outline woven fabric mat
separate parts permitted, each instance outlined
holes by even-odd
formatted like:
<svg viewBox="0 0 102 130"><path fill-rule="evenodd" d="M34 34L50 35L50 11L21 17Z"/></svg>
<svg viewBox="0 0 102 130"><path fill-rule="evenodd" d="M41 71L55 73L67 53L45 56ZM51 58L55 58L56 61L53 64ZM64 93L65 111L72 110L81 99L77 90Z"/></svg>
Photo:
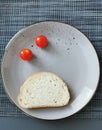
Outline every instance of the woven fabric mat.
<svg viewBox="0 0 102 130"><path fill-rule="evenodd" d="M4 49L8 42L11 38L16 32L24 27L36 22L48 20L55 20L60 21L71 24L72 25L76 27L86 35L88 36L95 48L98 54L100 62L100 66L102 66L102 14L102 0L48 0L0 0L0 59L2 59L2 56L4 52ZM84 119L102 119L102 79L100 76L100 82L96 93L93 98L87 106L82 110L78 113L71 117L71 118ZM26 117L16 106L11 103L4 92L2 80L0 74L0 116L10 117L13 116L17 117L22 118Z"/></svg>

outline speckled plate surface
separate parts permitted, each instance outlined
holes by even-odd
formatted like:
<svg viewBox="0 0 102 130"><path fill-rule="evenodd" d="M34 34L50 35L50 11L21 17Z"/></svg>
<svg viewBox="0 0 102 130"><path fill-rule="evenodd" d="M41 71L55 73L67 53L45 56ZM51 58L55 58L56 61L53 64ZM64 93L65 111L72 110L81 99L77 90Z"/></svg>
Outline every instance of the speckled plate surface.
<svg viewBox="0 0 102 130"><path fill-rule="evenodd" d="M50 120L59 119L70 116L82 109L90 100L95 92L96 89L98 84L100 71L98 58L96 52L94 48L86 36L85 36L79 31L75 28L69 25L62 23L50 21L46 22L42 22L31 25L19 31L9 42L5 49L5 52L1 68L3 81L4 83L4 87L8 95L13 102L23 111L27 114L33 117L37 117L37 118ZM53 72L60 76L65 82L69 84L69 87L71 95L71 99L69 104L65 107L57 108L35 109L30 110L26 109L22 109L19 105L17 101L18 93L19 95L19 90L21 85L29 76L35 72L39 72L37 71L48 71ZM43 49L38 48L34 43L34 38L40 34L46 35L49 41L49 43L47 47ZM30 61L24 61L19 58L19 51L25 47L30 48L32 51L34 55L33 59Z"/></svg>

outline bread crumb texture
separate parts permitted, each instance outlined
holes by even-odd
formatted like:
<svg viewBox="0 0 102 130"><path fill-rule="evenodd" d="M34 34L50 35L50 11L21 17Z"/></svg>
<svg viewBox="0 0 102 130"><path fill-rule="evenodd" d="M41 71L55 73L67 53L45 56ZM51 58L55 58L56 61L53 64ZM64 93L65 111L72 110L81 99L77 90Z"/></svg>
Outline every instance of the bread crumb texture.
<svg viewBox="0 0 102 130"><path fill-rule="evenodd" d="M52 73L48 72L39 72L34 74L27 79L21 87L20 89L20 93L18 97L18 101L20 106L24 108L35 108L52 107L58 107L67 105L69 101L70 97L69 90L68 92L68 87L61 78L60 78L56 75Z"/></svg>

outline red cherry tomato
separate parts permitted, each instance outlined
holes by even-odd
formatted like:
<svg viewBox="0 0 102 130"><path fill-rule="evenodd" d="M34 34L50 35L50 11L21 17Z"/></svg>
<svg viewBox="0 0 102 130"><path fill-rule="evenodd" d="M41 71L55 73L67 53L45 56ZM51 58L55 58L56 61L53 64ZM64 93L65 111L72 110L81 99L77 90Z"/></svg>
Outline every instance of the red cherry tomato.
<svg viewBox="0 0 102 130"><path fill-rule="evenodd" d="M40 35L35 38L35 42L38 47L43 48L47 46L48 42L48 41L47 37L43 35Z"/></svg>
<svg viewBox="0 0 102 130"><path fill-rule="evenodd" d="M31 59L33 55L31 50L27 48L25 48L21 50L19 54L21 59L26 60L30 60Z"/></svg>

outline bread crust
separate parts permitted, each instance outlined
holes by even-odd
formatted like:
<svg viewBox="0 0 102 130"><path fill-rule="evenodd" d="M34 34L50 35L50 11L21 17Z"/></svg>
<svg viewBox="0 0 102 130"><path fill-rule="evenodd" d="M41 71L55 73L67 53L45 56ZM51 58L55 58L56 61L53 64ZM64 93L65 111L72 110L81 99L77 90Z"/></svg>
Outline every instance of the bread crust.
<svg viewBox="0 0 102 130"><path fill-rule="evenodd" d="M61 107L66 106L69 102L70 98L70 95L69 90L67 86L68 86L60 77L55 74L51 72L47 72L41 71L43 72L37 72L33 74L21 85L20 90L20 94L18 96L18 102L21 107L24 108L30 109L35 108L48 108L51 107L49 108L53 107L51 108L55 107L58 108L56 107ZM51 105L45 106L47 105L43 105L39 106L41 105L37 106L32 106L28 107L24 105L22 105L21 100L23 88L25 83L31 80L33 79L31 78L34 78L38 76L44 74L42 73L47 74L48 74L56 76L56 78L57 78L64 83L63 87L66 88L67 88L68 94L68 98L69 100L66 101L68 102L60 105L55 104L57 105Z"/></svg>

